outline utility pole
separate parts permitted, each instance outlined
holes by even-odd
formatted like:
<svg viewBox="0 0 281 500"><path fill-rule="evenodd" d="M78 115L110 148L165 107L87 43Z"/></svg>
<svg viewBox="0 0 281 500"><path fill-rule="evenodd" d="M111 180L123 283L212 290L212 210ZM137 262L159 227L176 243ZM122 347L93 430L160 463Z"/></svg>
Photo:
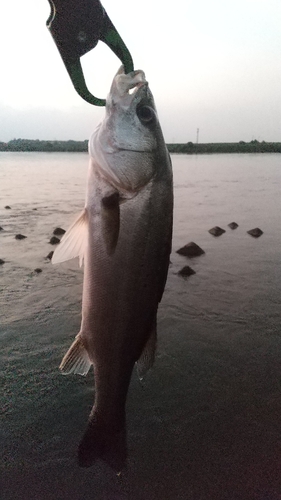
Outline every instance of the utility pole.
<svg viewBox="0 0 281 500"><path fill-rule="evenodd" d="M197 128L196 144L198 145L199 139L199 128Z"/></svg>

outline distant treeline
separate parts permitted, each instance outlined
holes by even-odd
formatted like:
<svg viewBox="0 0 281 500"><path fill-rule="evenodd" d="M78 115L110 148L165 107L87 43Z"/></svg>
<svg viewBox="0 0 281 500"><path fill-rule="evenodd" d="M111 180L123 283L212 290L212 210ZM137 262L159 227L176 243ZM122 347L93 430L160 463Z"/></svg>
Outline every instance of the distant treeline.
<svg viewBox="0 0 281 500"><path fill-rule="evenodd" d="M32 140L26 139L14 139L6 143L0 141L0 151L25 152L88 152L88 141L72 141L74 140L62 141Z"/></svg>
<svg viewBox="0 0 281 500"><path fill-rule="evenodd" d="M260 142L256 140L252 140L251 142L246 142L242 141L235 143L203 143L197 144L190 142L183 144L167 144L168 150L172 153L199 154L224 153L271 153L269 152L281 153L281 142Z"/></svg>
<svg viewBox="0 0 281 500"><path fill-rule="evenodd" d="M196 144L192 142L182 143L167 144L168 150L172 153L197 154L226 153L281 153L281 142L269 142L253 140L250 142L241 141L236 143L216 143ZM40 140L14 139L6 143L0 141L0 151L25 152L87 152L88 148L88 141L75 141L71 140L65 141L48 141Z"/></svg>

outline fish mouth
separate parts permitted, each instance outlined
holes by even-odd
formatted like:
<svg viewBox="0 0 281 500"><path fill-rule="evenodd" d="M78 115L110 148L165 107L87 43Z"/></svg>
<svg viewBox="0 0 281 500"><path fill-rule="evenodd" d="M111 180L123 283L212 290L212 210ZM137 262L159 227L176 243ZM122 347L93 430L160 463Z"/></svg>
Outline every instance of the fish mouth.
<svg viewBox="0 0 281 500"><path fill-rule="evenodd" d="M146 86L149 84L146 82L138 82L140 83L134 84L132 83L128 90L128 94L131 95L136 94L141 87Z"/></svg>
<svg viewBox="0 0 281 500"><path fill-rule="evenodd" d="M144 72L141 70L137 70L127 74L124 73L124 69L125 68L121 67L114 78L113 81L110 92L111 99L115 103L122 101L131 102L141 88L148 85L148 81L147 83Z"/></svg>

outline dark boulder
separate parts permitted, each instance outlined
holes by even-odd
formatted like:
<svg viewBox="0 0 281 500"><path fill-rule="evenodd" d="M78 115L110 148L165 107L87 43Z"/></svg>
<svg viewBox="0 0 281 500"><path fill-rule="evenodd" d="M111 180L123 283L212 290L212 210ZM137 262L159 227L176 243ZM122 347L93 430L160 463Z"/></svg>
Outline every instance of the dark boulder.
<svg viewBox="0 0 281 500"><path fill-rule="evenodd" d="M65 234L66 231L63 229L59 227L58 227L53 231L53 235L60 236L64 234Z"/></svg>
<svg viewBox="0 0 281 500"><path fill-rule="evenodd" d="M183 277L188 277L192 275L196 274L196 273L192 268L188 266L184 266L178 273L178 275L182 276Z"/></svg>
<svg viewBox="0 0 281 500"><path fill-rule="evenodd" d="M233 230L235 230L238 226L238 224L236 222L232 222L228 224L228 227Z"/></svg>
<svg viewBox="0 0 281 500"><path fill-rule="evenodd" d="M59 243L60 243L60 238L59 240L56 236L52 236L49 242L50 244L55 245Z"/></svg>
<svg viewBox="0 0 281 500"><path fill-rule="evenodd" d="M208 231L208 232L214 236L216 236L216 237L221 235L226 232L225 231L225 230L219 227L220 226L216 226L212 228Z"/></svg>
<svg viewBox="0 0 281 500"><path fill-rule="evenodd" d="M26 236L21 234L17 234L15 237L15 239L20 240L27 238Z"/></svg>
<svg viewBox="0 0 281 500"><path fill-rule="evenodd" d="M46 259L51 260L54 253L54 251L53 251L49 252L49 253L46 257Z"/></svg>
<svg viewBox="0 0 281 500"><path fill-rule="evenodd" d="M11 207L9 206L5 206L5 209L11 209Z"/></svg>
<svg viewBox="0 0 281 500"><path fill-rule="evenodd" d="M0 265L2 265L6 262L4 260L0 259Z"/></svg>
<svg viewBox="0 0 281 500"><path fill-rule="evenodd" d="M186 256L191 258L199 256L205 253L204 250L195 243L194 242L190 242L183 247L178 250L177 251L178 254Z"/></svg>
<svg viewBox="0 0 281 500"><path fill-rule="evenodd" d="M41 268L37 268L33 270L35 271L34 272L38 274L42 272L42 269Z"/></svg>
<svg viewBox="0 0 281 500"><path fill-rule="evenodd" d="M248 231L247 232L247 233L256 238L260 237L263 233L263 231L259 228L256 228L252 229Z"/></svg>
<svg viewBox="0 0 281 500"><path fill-rule="evenodd" d="M0 231L3 231L3 227L0 226Z"/></svg>

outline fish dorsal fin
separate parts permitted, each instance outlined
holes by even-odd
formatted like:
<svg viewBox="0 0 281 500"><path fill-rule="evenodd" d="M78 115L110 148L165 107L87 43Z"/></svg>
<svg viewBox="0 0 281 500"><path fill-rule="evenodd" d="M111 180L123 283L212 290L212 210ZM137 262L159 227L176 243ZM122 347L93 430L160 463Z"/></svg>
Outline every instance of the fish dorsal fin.
<svg viewBox="0 0 281 500"><path fill-rule="evenodd" d="M136 363L137 367L137 371L139 379L142 380L147 371L153 366L155 355L157 339L156 318L156 316L151 329L150 334L146 343L144 347L140 357Z"/></svg>
<svg viewBox="0 0 281 500"><path fill-rule="evenodd" d="M108 256L114 253L118 240L119 235L120 223L120 194L116 191L111 194L102 198L101 211L102 232L103 238Z"/></svg>
<svg viewBox="0 0 281 500"><path fill-rule="evenodd" d="M60 263L74 258L79 256L79 262L80 268L82 264L87 243L87 232L88 222L87 211L85 208L83 211L63 236L59 245L54 252L52 259L52 264Z"/></svg>
<svg viewBox="0 0 281 500"><path fill-rule="evenodd" d="M81 338L80 334L78 334L71 346L65 355L59 367L63 374L66 375L72 373L83 375L86 376L92 364L92 363L85 348Z"/></svg>

